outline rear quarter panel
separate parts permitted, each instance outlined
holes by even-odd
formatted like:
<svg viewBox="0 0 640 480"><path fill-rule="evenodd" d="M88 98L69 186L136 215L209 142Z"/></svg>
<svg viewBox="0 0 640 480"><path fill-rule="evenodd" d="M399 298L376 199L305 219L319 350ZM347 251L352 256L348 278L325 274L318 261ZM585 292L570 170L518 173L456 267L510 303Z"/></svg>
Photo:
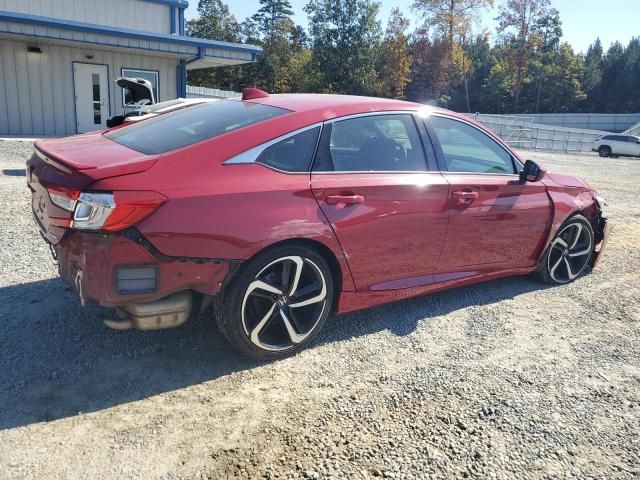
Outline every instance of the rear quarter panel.
<svg viewBox="0 0 640 480"><path fill-rule="evenodd" d="M176 172L171 183L165 178L160 188L154 183L150 189L159 191L168 197L168 201L149 217L138 224L137 229L164 255L242 260L248 259L267 247L286 240L306 239L318 242L328 248L335 256L341 268L343 290L349 291L354 289L346 260L331 228L322 214L311 192L309 174L289 174L277 172L258 164L223 165L217 162L199 162L197 158L183 158L175 160L182 165L183 172ZM117 188L125 188L128 181L133 188L139 189L141 179L134 176L118 179ZM116 186L103 181L98 187L108 189ZM165 172L145 172L142 176L158 175Z"/></svg>

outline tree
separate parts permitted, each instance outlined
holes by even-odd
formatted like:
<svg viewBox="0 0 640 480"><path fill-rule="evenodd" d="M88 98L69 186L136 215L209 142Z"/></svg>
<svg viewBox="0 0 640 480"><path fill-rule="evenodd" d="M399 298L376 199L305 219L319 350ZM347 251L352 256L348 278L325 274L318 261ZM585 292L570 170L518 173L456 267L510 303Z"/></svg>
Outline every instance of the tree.
<svg viewBox="0 0 640 480"><path fill-rule="evenodd" d="M552 8L547 14L539 18L533 28L539 38L539 42L535 49L533 57L533 74L536 80L536 95L534 113L539 112L543 86L559 53L560 42L563 32L558 10Z"/></svg>
<svg viewBox="0 0 640 480"><path fill-rule="evenodd" d="M493 5L493 0L415 0L412 8L423 17L424 21L423 31L432 33L434 39L433 46L437 46L438 50L433 52L439 56L440 50L444 49L443 61L438 64L446 78L444 91L435 93L440 97L463 82L465 87L465 96L468 100L468 77L470 66L470 61L466 56L465 45L470 36L473 24L478 12L482 8Z"/></svg>
<svg viewBox="0 0 640 480"><path fill-rule="evenodd" d="M410 100L429 103L446 105L449 99L446 94L450 84L450 49L447 39L441 38L431 39L427 31L419 29L413 36L410 48L412 60L411 73L411 82L407 89L407 95Z"/></svg>
<svg viewBox="0 0 640 480"><path fill-rule="evenodd" d="M601 84L603 76L603 60L604 52L601 41L598 37L595 42L589 46L585 58L585 67L583 79L584 88L590 98L592 95Z"/></svg>
<svg viewBox="0 0 640 480"><path fill-rule="evenodd" d="M586 98L581 85L580 80L583 74L584 64L583 58L579 55L575 53L569 44L565 42L561 44L556 52L554 52L554 60L548 65L546 73L546 81L549 85L546 91L546 95L540 102L541 111L558 113L575 111L578 104Z"/></svg>
<svg viewBox="0 0 640 480"><path fill-rule="evenodd" d="M289 0L260 0L261 7L258 11L252 18L257 24L260 30L265 36L270 37L279 33L288 33L282 31L282 28L288 28L290 31L291 18L293 11Z"/></svg>
<svg viewBox="0 0 640 480"><path fill-rule="evenodd" d="M381 46L380 64L378 68L379 76L378 94L383 97L403 99L405 95L405 88L410 79L411 59L409 53L408 40L405 32L409 25L409 21L402 14L399 8L394 8L391 13L384 39Z"/></svg>
<svg viewBox="0 0 640 480"><path fill-rule="evenodd" d="M186 32L188 36L206 39L212 39L233 42L239 41L240 33L241 28L236 19L231 13L227 5L221 0L199 0L198 5L198 18L186 22Z"/></svg>
<svg viewBox="0 0 640 480"><path fill-rule="evenodd" d="M186 22L186 35L199 38L235 42L240 41L242 28L225 3L220 0L200 0L198 4L198 18ZM235 89L239 87L237 82L240 75L239 67L220 68L188 71L188 83L207 87Z"/></svg>
<svg viewBox="0 0 640 480"><path fill-rule="evenodd" d="M367 95L375 92L377 76L376 68L381 36L380 24L377 20L379 5L369 0L310 0L305 9L309 17L309 27L312 49L312 63L317 89L326 92Z"/></svg>
<svg viewBox="0 0 640 480"><path fill-rule="evenodd" d="M513 76L512 85L513 109L517 112L524 81L525 83L527 70L531 60L532 52L539 43L540 39L540 32L534 28L540 23L544 17L550 14L550 0L505 0L504 4L500 6L499 14L496 19L499 23L497 29L505 44L509 44L508 63Z"/></svg>
<svg viewBox="0 0 640 480"><path fill-rule="evenodd" d="M468 32L476 14L481 9L489 6L493 6L494 0L415 0L412 8L416 11L421 14L425 21L425 27L434 29L442 36L446 37L450 44L453 44L456 37L462 37Z"/></svg>

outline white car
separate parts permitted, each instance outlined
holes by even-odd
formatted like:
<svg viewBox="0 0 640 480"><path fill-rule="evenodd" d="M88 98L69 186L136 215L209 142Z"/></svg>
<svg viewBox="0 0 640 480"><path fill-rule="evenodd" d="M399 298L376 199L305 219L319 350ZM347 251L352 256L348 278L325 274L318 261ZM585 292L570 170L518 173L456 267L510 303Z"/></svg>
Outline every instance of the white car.
<svg viewBox="0 0 640 480"><path fill-rule="evenodd" d="M599 153L600 157L621 156L640 156L640 137L631 135L615 135L614 134L604 136L595 141L592 150Z"/></svg>

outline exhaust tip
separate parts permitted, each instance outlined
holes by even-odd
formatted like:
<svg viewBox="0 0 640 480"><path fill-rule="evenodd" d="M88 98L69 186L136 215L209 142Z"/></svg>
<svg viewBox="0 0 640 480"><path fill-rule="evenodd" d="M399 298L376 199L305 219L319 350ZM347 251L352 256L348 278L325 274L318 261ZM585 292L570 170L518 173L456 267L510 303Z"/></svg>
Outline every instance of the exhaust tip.
<svg viewBox="0 0 640 480"><path fill-rule="evenodd" d="M102 322L108 327L115 330L126 330L130 329L134 327L132 320L116 320L106 319Z"/></svg>

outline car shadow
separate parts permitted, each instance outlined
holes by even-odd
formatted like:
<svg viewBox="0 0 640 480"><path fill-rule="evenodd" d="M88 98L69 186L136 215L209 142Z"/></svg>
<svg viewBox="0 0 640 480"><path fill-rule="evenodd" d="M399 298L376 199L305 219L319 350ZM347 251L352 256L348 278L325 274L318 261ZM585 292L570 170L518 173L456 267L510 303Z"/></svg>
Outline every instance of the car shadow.
<svg viewBox="0 0 640 480"><path fill-rule="evenodd" d="M236 372L260 367L264 363L249 359L235 352L216 330L212 318L203 316L174 329L150 332L109 330L100 322L112 312L95 306L80 307L75 295L59 278L0 288L0 320L2 327L0 342L0 405L0 430L96 411L222 377ZM387 330L400 337L414 332L419 322L428 322L431 318L472 305L490 304L544 287L526 277L515 277L457 289L393 303L371 309L331 318L312 347Z"/></svg>
<svg viewBox="0 0 640 480"><path fill-rule="evenodd" d="M3 175L8 176L21 177L25 177L26 175L26 170L24 169L3 169L2 172Z"/></svg>

